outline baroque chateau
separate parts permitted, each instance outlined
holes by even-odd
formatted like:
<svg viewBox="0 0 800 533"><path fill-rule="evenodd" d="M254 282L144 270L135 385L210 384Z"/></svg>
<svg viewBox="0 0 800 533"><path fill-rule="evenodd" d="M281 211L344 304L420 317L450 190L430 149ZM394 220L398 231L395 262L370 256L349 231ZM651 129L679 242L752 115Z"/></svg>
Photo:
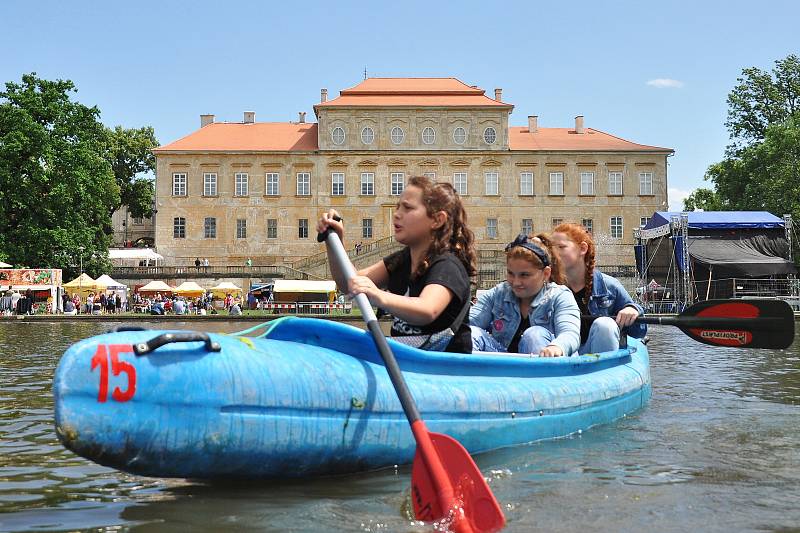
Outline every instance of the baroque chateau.
<svg viewBox="0 0 800 533"><path fill-rule="evenodd" d="M306 121L302 112L295 123L256 122L254 112L245 112L241 123L216 122L214 115L201 115L200 129L155 150L157 160L155 244L168 265L191 265L197 257L208 258L212 264L242 264L248 257L257 265L289 263L320 252L314 229L317 218L331 206L340 211L346 223L345 246L366 245L392 236L392 213L410 175L423 175L452 184L462 197L480 250L499 250L519 233L547 231L562 220L582 223L597 236L602 264L633 265L633 233L654 211L663 209L667 199L667 159L673 149L638 144L584 125L583 115L567 128L541 128L532 114L523 126L509 126L513 105L503 101L500 88L491 97L483 90L452 78L369 78L329 100L326 88L314 108L317 122Z"/></svg>

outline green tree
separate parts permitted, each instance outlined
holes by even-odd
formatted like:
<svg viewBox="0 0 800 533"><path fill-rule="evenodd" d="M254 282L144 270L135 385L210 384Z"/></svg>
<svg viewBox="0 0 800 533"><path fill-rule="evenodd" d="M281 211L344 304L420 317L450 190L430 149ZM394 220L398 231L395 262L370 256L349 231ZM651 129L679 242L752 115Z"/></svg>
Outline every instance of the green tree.
<svg viewBox="0 0 800 533"><path fill-rule="evenodd" d="M800 57L790 54L786 59L776 61L771 73L755 68L744 69L742 75L728 97L729 110L726 125L729 129L731 144L727 147L725 159L708 167L705 178L714 184L714 191L697 191L688 200L692 206L702 207L706 205L728 210L766 210L778 215L789 213L800 223Z"/></svg>
<svg viewBox="0 0 800 533"><path fill-rule="evenodd" d="M15 263L36 267L65 268L67 277L76 274L82 256L84 268L93 276L110 267L107 250L110 243L111 221L109 208L120 203L120 190L107 157L108 137L105 127L98 121L99 109L75 102L69 97L76 91L73 83L67 80L45 81L33 73L22 76L22 83L7 82L0 96L0 250Z"/></svg>
<svg viewBox="0 0 800 533"><path fill-rule="evenodd" d="M152 127L144 127L136 129L126 129L119 126L108 130L108 155L116 181L120 189L120 200L118 204L110 207L111 213L127 204L131 217L152 217L154 188L152 180L142 174L155 172L155 157L151 150L159 145Z"/></svg>
<svg viewBox="0 0 800 533"><path fill-rule="evenodd" d="M728 148L729 155L733 155L740 149L762 141L765 137L767 129L770 125L782 123L792 118L797 118L800 111L800 58L792 54L781 60L777 60L771 74L754 67L745 69L737 80L737 84L728 96L728 114L726 123L732 143Z"/></svg>
<svg viewBox="0 0 800 533"><path fill-rule="evenodd" d="M698 188L683 201L684 211L692 211L699 210L710 211L725 210L715 192L715 191L705 188Z"/></svg>

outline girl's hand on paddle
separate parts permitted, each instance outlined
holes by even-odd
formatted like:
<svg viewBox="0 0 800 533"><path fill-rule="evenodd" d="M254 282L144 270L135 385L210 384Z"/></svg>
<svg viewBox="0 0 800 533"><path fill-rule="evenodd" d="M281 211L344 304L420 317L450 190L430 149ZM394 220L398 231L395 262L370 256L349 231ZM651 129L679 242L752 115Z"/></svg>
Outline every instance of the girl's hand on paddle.
<svg viewBox="0 0 800 533"><path fill-rule="evenodd" d="M628 305L619 311L616 317L616 322L619 327L622 328L631 326L634 322L639 316L639 312L634 308Z"/></svg>
<svg viewBox="0 0 800 533"><path fill-rule="evenodd" d="M352 298L359 294L364 294L369 298L371 305L381 306L383 297L386 293L375 285L375 284L368 276L355 276L350 280L349 287L349 292L348 296Z"/></svg>
<svg viewBox="0 0 800 533"><path fill-rule="evenodd" d="M335 209L331 209L322 215L317 224L317 233L323 233L329 228L334 230L343 242L343 235L344 231L342 221L335 220L334 217L341 217Z"/></svg>
<svg viewBox="0 0 800 533"><path fill-rule="evenodd" d="M539 357L559 357L564 355L562 348L558 346L554 345L548 345L543 348L539 353Z"/></svg>

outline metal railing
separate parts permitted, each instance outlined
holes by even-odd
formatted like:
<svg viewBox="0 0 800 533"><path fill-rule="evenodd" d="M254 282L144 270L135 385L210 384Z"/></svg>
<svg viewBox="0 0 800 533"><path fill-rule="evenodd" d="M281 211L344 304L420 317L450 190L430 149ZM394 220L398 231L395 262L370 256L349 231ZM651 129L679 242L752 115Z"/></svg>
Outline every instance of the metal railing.
<svg viewBox="0 0 800 533"><path fill-rule="evenodd" d="M135 279L141 279L145 278L154 279L181 278L212 277L271 277L306 280L311 279L319 280L324 278L287 266L281 265L259 266L240 266L211 265L198 267L192 266L150 266L116 267L112 268L111 273L112 277Z"/></svg>
<svg viewBox="0 0 800 533"><path fill-rule="evenodd" d="M394 243L394 235L382 238L366 244L362 245L358 252L353 248L348 248L348 255L352 260L358 257L365 255ZM292 262L292 267L296 269L311 269L321 265L327 262L327 252L323 251Z"/></svg>

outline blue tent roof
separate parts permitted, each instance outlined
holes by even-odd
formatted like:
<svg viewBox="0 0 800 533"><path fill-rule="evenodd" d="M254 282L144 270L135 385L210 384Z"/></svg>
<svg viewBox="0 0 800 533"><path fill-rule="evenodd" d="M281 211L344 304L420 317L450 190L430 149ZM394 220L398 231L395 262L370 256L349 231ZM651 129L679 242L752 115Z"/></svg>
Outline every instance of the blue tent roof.
<svg viewBox="0 0 800 533"><path fill-rule="evenodd" d="M784 220L766 211L705 211L703 212L687 212L689 229L765 229L784 228ZM673 216L680 216L681 212L666 212L656 211L643 229L653 229L668 224Z"/></svg>

